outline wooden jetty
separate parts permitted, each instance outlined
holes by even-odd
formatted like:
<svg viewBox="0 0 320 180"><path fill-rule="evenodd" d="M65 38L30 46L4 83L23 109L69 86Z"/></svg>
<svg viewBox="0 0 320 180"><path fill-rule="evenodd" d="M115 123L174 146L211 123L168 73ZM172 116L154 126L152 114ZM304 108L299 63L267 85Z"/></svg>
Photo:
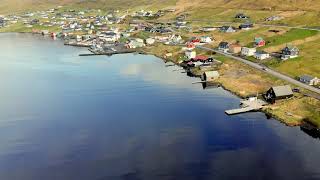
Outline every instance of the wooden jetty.
<svg viewBox="0 0 320 180"><path fill-rule="evenodd" d="M245 100L241 101L241 104L242 108L227 110L224 112L228 115L233 115L248 112L261 110L263 107L263 106L267 104L265 101L258 99L255 97Z"/></svg>
<svg viewBox="0 0 320 180"><path fill-rule="evenodd" d="M233 115L247 112L259 110L259 109L252 107L244 107L246 108L241 108L229 110L227 110L224 112L228 115Z"/></svg>
<svg viewBox="0 0 320 180"><path fill-rule="evenodd" d="M68 46L83 47L89 47L92 45L88 44L73 42L65 42L64 45Z"/></svg>
<svg viewBox="0 0 320 180"><path fill-rule="evenodd" d="M195 81L197 82L192 82L192 84L195 84L206 83L210 81Z"/></svg>
<svg viewBox="0 0 320 180"><path fill-rule="evenodd" d="M94 54L90 53L92 54L79 54L79 56L93 56L104 55L106 54Z"/></svg>
<svg viewBox="0 0 320 180"><path fill-rule="evenodd" d="M79 56L93 56L102 55L111 56L116 54L120 54L133 53L137 51L133 49L129 49L118 51L111 51L103 52L99 51L99 52L91 50L91 49L88 50L93 53L87 54L79 54Z"/></svg>

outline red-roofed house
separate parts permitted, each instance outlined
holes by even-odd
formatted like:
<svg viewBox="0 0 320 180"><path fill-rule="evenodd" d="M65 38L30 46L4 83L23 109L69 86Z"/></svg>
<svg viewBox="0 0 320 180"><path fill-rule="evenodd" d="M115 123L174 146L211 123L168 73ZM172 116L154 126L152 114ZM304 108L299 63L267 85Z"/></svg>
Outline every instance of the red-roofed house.
<svg viewBox="0 0 320 180"><path fill-rule="evenodd" d="M188 43L187 44L187 48L190 49L194 49L195 48L195 44L190 42Z"/></svg>
<svg viewBox="0 0 320 180"><path fill-rule="evenodd" d="M266 45L266 43L264 39L260 37L256 37L254 40L255 46L257 47L261 47Z"/></svg>
<svg viewBox="0 0 320 180"><path fill-rule="evenodd" d="M199 38L195 38L191 40L191 43L197 44L201 43L201 40Z"/></svg>
<svg viewBox="0 0 320 180"><path fill-rule="evenodd" d="M196 56L194 59L193 57L193 61L205 61L209 58L208 57L203 55L200 55Z"/></svg>

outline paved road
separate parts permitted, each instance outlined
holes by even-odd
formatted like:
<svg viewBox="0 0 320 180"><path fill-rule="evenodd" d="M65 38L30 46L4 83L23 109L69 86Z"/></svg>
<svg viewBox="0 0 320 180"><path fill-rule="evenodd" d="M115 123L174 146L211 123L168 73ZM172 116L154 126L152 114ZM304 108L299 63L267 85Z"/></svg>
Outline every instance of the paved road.
<svg viewBox="0 0 320 180"><path fill-rule="evenodd" d="M316 31L320 31L320 29L314 28L303 27L295 26L280 25L262 24L264 23L255 23L258 25L266 27L281 27L295 29L310 30Z"/></svg>
<svg viewBox="0 0 320 180"><path fill-rule="evenodd" d="M254 68L264 72L291 83L295 85L306 89L318 94L320 94L320 89L308 85L300 82L290 77L280 73L271 69L253 62L247 60L239 57L234 56L230 54L224 53L217 50L201 46L196 46L197 48L209 51L213 51L214 52L225 56L236 60L246 64Z"/></svg>
<svg viewBox="0 0 320 180"><path fill-rule="evenodd" d="M320 28L303 27L299 26L280 25L275 24L257 23L252 23L255 25L266 27L278 27L294 29L310 30L319 31L320 33ZM186 19L186 21L191 22L207 22L211 23L228 24L239 24L239 22L227 21L217 21L206 19ZM153 21L155 20L150 20L146 22L161 22L161 20ZM162 20L163 24L171 20Z"/></svg>
<svg viewBox="0 0 320 180"><path fill-rule="evenodd" d="M319 28L303 27L297 26L281 25L272 24L258 23L254 23L252 24L266 27L279 27L295 29L312 30L316 31L320 31L320 29ZM238 24L240 22L224 21L217 21L202 19L188 19L185 21L192 22L208 22L213 23L230 24L234 24L234 23Z"/></svg>

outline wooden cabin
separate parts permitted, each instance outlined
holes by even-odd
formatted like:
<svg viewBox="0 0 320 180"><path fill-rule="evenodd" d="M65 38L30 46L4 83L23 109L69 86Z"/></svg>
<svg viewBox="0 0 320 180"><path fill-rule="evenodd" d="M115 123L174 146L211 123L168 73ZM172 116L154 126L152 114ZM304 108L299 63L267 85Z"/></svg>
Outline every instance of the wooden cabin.
<svg viewBox="0 0 320 180"><path fill-rule="evenodd" d="M275 103L276 99L277 100L289 98L293 96L293 92L290 86L291 85L286 85L282 86L278 86L272 87L268 90L264 96L266 100L267 101L271 103Z"/></svg>

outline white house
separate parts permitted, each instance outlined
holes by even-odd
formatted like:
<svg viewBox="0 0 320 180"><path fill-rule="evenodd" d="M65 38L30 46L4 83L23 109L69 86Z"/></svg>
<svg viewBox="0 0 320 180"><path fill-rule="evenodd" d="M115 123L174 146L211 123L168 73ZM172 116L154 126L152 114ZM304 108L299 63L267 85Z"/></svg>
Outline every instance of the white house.
<svg viewBox="0 0 320 180"><path fill-rule="evenodd" d="M187 50L186 52L185 50L185 56L188 58L186 59L191 59L196 57L196 52L191 50Z"/></svg>
<svg viewBox="0 0 320 180"><path fill-rule="evenodd" d="M297 47L291 46L286 46L283 50L282 48L281 55L282 53L281 58L283 60L285 60L298 57L299 53L299 49Z"/></svg>
<svg viewBox="0 0 320 180"><path fill-rule="evenodd" d="M82 36L78 35L76 35L76 39L78 42L82 40Z"/></svg>
<svg viewBox="0 0 320 180"><path fill-rule="evenodd" d="M171 53L166 53L164 56L164 58L168 58L173 56L173 54Z"/></svg>
<svg viewBox="0 0 320 180"><path fill-rule="evenodd" d="M175 35L172 35L169 39L170 42L175 43L180 43L182 41L182 37L179 35L173 34Z"/></svg>
<svg viewBox="0 0 320 180"><path fill-rule="evenodd" d="M264 51L258 51L254 53L254 57L259 60L262 60L270 58L270 54Z"/></svg>
<svg viewBox="0 0 320 180"><path fill-rule="evenodd" d="M208 36L201 36L200 38L200 42L203 43L208 43L212 42L212 38Z"/></svg>
<svg viewBox="0 0 320 180"><path fill-rule="evenodd" d="M200 30L204 32L209 32L214 31L218 28L214 27L202 27Z"/></svg>
<svg viewBox="0 0 320 180"><path fill-rule="evenodd" d="M147 38L146 40L146 44L151 45L155 43L155 39L151 38Z"/></svg>
<svg viewBox="0 0 320 180"><path fill-rule="evenodd" d="M234 27L230 26L222 26L220 29L221 32L230 33L236 32L236 29Z"/></svg>
<svg viewBox="0 0 320 180"><path fill-rule="evenodd" d="M131 39L130 42L125 46L128 48L135 48L144 47L145 45L143 39L137 38L135 39Z"/></svg>
<svg viewBox="0 0 320 180"><path fill-rule="evenodd" d="M75 29L78 24L76 23L72 23L68 26L70 27L68 28Z"/></svg>
<svg viewBox="0 0 320 180"><path fill-rule="evenodd" d="M120 37L120 35L116 33L112 32L106 32L102 33L99 37L102 39L103 39L108 42L113 42L117 41Z"/></svg>
<svg viewBox="0 0 320 180"><path fill-rule="evenodd" d="M283 19L283 17L279 16L272 16L265 19L267 21L275 21Z"/></svg>
<svg viewBox="0 0 320 180"><path fill-rule="evenodd" d="M167 36L154 36L154 39L161 42L164 42L169 40L169 37Z"/></svg>
<svg viewBox="0 0 320 180"><path fill-rule="evenodd" d="M256 48L254 48L242 47L241 51L241 55L246 56L254 56L256 51Z"/></svg>

